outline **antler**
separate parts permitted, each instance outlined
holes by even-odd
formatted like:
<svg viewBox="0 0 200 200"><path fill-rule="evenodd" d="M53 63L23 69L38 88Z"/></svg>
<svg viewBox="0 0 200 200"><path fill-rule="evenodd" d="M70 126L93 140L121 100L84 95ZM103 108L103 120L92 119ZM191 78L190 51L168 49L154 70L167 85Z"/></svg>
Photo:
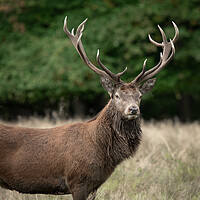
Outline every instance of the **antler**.
<svg viewBox="0 0 200 200"><path fill-rule="evenodd" d="M159 43L155 41L151 38L150 33L148 36L150 41L155 45L163 48L163 52L160 52L160 60L158 64L152 68L147 71L146 70L146 64L147 60L146 58L143 64L143 67L142 72L131 82L138 83L138 84L154 76L160 72L171 60L175 53L175 49L174 44L178 38L179 34L179 31L177 25L172 21L175 31L175 35L173 39L171 41L171 38L169 43L167 40L167 38L164 32L160 26L158 24L158 27L161 33L163 41L162 43Z"/></svg>
<svg viewBox="0 0 200 200"><path fill-rule="evenodd" d="M101 70L91 63L86 54L84 48L82 44L81 39L83 33L85 22L86 24L87 19L84 20L78 27L76 31L76 34L74 34L74 27L71 32L71 34L67 27L67 16L66 16L64 21L64 25L63 29L70 39L73 45L79 54L82 59L89 68L93 71L101 76L103 76L112 80L116 83L122 82L120 79L121 76L126 72L127 68L122 72L115 75L114 73L113 73L102 64L99 57L99 49L97 52L97 60L100 66L103 70Z"/></svg>

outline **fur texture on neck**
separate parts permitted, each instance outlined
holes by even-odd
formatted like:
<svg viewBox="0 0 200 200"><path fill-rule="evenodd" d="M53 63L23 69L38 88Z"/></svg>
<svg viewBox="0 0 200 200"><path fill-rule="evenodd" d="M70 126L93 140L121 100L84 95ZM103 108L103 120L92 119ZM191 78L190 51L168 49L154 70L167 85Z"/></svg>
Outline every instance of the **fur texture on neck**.
<svg viewBox="0 0 200 200"><path fill-rule="evenodd" d="M110 101L107 105L102 111L97 118L98 122L97 133L98 133L97 137L97 141L101 150L103 150L105 155L104 157L110 161L110 166L115 167L124 160L134 155L140 144L142 137L141 139L142 132L140 126L140 118L138 118L131 120L125 119L120 112L118 112L115 106L112 101L111 99Z"/></svg>

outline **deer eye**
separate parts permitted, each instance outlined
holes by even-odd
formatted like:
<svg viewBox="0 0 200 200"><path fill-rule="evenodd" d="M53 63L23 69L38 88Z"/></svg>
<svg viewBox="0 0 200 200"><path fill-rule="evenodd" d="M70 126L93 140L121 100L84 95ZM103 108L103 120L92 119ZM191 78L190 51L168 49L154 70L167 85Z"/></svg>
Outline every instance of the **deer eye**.
<svg viewBox="0 0 200 200"><path fill-rule="evenodd" d="M115 94L115 98L117 99L121 99L120 98L118 94Z"/></svg>

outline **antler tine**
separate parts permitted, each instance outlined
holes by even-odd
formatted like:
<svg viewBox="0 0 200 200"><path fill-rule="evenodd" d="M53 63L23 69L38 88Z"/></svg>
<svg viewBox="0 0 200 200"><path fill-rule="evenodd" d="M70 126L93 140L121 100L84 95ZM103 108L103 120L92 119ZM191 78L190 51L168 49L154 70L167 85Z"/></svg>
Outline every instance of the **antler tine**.
<svg viewBox="0 0 200 200"><path fill-rule="evenodd" d="M173 39L168 42L167 39L166 35L161 27L158 24L158 27L161 33L163 41L162 43L159 43L153 40L149 34L149 40L155 45L163 48L163 53L160 53L160 59L158 64L152 68L145 72L146 62L144 62L142 71L132 82L136 83L140 84L139 83L148 79L152 77L161 71L170 61L174 55L175 54L175 50L174 43L178 38L179 32L178 28L174 22L171 23L173 24L175 31L175 35ZM170 53L171 51L171 55Z"/></svg>
<svg viewBox="0 0 200 200"><path fill-rule="evenodd" d="M75 36L74 35L74 28L72 28L71 33L71 35Z"/></svg>
<svg viewBox="0 0 200 200"><path fill-rule="evenodd" d="M161 27L158 25L158 27L161 33L163 41L161 44L162 44L163 47L166 42L167 44L167 39L166 35Z"/></svg>
<svg viewBox="0 0 200 200"><path fill-rule="evenodd" d="M84 26L87 20L87 18L79 25L76 31L76 34L74 34L74 27L71 32L71 34L67 27L67 16L66 16L64 21L64 25L63 29L64 31L69 37L72 43L82 59L89 68L96 73L101 76L103 76L114 81L115 83L121 82L120 77L121 76L126 72L124 71L116 75L106 68L101 62L99 58L99 51L97 52L98 62L103 70L101 70L91 63L86 54L82 43L81 40L83 34Z"/></svg>
<svg viewBox="0 0 200 200"><path fill-rule="evenodd" d="M172 21L172 23L174 27L175 31L175 35L173 39L172 40L172 41L174 44L177 40L179 36L179 30L176 24L174 24L176 23Z"/></svg>
<svg viewBox="0 0 200 200"><path fill-rule="evenodd" d="M64 20L64 24L63 29L65 33L69 36L71 36L71 35L67 27L67 15Z"/></svg>
<svg viewBox="0 0 200 200"><path fill-rule="evenodd" d="M100 60L99 55L99 48L97 51L97 61L100 67L114 80L117 81L116 78L115 74L110 71L109 69L104 66Z"/></svg>
<svg viewBox="0 0 200 200"><path fill-rule="evenodd" d="M156 46L162 47L162 43L159 43L152 39L151 35L149 33L148 35L149 39L151 42L152 43Z"/></svg>
<svg viewBox="0 0 200 200"><path fill-rule="evenodd" d="M139 83L141 79L144 74L145 73L145 77L146 76L155 71L160 65L162 61L162 57L163 58L161 51L160 53L160 59L157 65L154 67L148 70L146 73L145 72L144 69L142 70L141 75L137 80ZM145 66L146 67L146 64L145 62ZM147 61L147 60L148 59L144 60ZM145 70L147 69L145 68Z"/></svg>
<svg viewBox="0 0 200 200"><path fill-rule="evenodd" d="M125 67L124 71L121 72L115 75L118 77L119 81L120 79L120 77L127 71L127 67Z"/></svg>
<svg viewBox="0 0 200 200"><path fill-rule="evenodd" d="M100 67L114 80L116 81L114 82L121 82L120 77L126 72L127 68L127 66L124 71L117 74L116 75L103 65L100 59L100 52L98 48L97 53L97 61Z"/></svg>
<svg viewBox="0 0 200 200"><path fill-rule="evenodd" d="M175 53L175 48L174 44L170 38L171 49L172 53L171 54L165 62L168 63L173 57Z"/></svg>
<svg viewBox="0 0 200 200"><path fill-rule="evenodd" d="M84 29L84 26L88 19L87 17L78 27L76 33L76 35L80 36L82 33Z"/></svg>
<svg viewBox="0 0 200 200"><path fill-rule="evenodd" d="M134 82L138 82L139 80L144 74L146 70L146 65L147 59L145 59L143 64L143 68L139 75L134 79Z"/></svg>

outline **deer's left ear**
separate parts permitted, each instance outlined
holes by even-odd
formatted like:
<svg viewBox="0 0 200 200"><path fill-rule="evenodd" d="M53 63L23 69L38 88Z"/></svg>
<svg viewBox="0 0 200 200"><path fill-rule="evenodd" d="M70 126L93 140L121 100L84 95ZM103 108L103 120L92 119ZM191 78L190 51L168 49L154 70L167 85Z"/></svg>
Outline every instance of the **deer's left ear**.
<svg viewBox="0 0 200 200"><path fill-rule="evenodd" d="M112 96L114 89L113 81L112 80L107 78L103 76L101 76L100 79L102 85L105 90L109 93L110 97Z"/></svg>
<svg viewBox="0 0 200 200"><path fill-rule="evenodd" d="M156 78L152 78L154 79L150 79L143 83L143 84L139 86L139 89L142 94L145 94L151 91L153 88L156 82Z"/></svg>

